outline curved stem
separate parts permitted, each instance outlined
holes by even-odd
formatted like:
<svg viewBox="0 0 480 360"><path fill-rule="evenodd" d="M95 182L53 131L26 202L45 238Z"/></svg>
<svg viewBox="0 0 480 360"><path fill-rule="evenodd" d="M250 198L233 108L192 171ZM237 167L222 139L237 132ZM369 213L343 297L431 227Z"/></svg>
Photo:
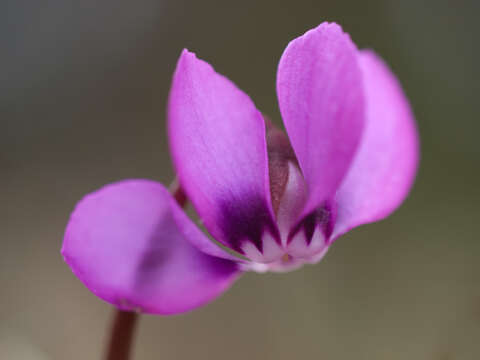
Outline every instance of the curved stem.
<svg viewBox="0 0 480 360"><path fill-rule="evenodd" d="M137 323L139 318L138 313L116 309L114 315L113 322L111 328L109 341L105 356L105 360L129 360L132 350L133 337ZM180 207L184 207L188 200L183 190L176 179L170 186L170 191Z"/></svg>

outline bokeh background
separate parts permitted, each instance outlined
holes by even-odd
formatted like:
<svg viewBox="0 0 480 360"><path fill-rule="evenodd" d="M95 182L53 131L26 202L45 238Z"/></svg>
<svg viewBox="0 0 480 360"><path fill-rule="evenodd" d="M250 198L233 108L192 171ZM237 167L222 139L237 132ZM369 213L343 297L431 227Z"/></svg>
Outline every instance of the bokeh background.
<svg viewBox="0 0 480 360"><path fill-rule="evenodd" d="M99 0L4 0L0 4L0 359L100 359L112 308L95 297L73 276L59 254L65 224L77 199L106 183L125 178L151 178L168 184L174 176L169 158L165 128L165 107L172 73L181 48L188 47L251 95L259 108L280 123L274 87L277 62L288 41L326 20L339 22L360 47L372 47L385 58L400 79L416 113L422 142L422 161L416 184L407 201L393 216L383 222L356 229L338 241L321 263L284 275L247 275L222 297L201 310L175 317L142 316L135 349L135 359L371 359L480 359L480 292L479 189L480 179L478 135L480 128L478 116L479 2L460 0L385 0L359 1L323 0L229 1L145 0L139 1Z"/></svg>

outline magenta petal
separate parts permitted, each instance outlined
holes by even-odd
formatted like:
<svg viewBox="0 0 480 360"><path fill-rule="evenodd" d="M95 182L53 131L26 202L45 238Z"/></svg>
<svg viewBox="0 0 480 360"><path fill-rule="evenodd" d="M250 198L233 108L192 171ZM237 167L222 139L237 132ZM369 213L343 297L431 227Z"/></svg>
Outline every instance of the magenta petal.
<svg viewBox="0 0 480 360"><path fill-rule="evenodd" d="M183 212L169 193L161 184L146 180L127 180L106 186L82 199L77 205L71 217L65 234L62 251L65 260L79 279L94 293L104 300L122 309L134 310L156 314L173 314L187 311L207 303L221 294L230 286L240 273L236 262L211 256L199 250L197 246L215 253L216 248Z"/></svg>
<svg viewBox="0 0 480 360"><path fill-rule="evenodd" d="M228 79L216 73L209 64L196 58L194 54L184 50L178 62L172 84L168 108L168 124L170 145L174 163L181 183L207 228L214 237L225 245L241 252L244 241L249 240L261 250L262 244L262 237L266 228L275 233L270 198L267 155L264 119L248 96L240 90Z"/></svg>
<svg viewBox="0 0 480 360"><path fill-rule="evenodd" d="M277 76L277 92L279 104L284 123L310 192L304 213L308 213L333 195L347 172L360 140L364 121L364 106L361 74L358 63L358 51L348 35L336 24L322 23L321 25L289 43L280 61Z"/></svg>
<svg viewBox="0 0 480 360"><path fill-rule="evenodd" d="M333 236L335 238L356 226L385 218L401 204L410 189L415 176L419 157L419 149L417 133L413 115L408 102L398 81L382 60L370 51L361 51L360 63L364 78L367 114L364 135L357 154L347 175L337 194L338 214Z"/></svg>

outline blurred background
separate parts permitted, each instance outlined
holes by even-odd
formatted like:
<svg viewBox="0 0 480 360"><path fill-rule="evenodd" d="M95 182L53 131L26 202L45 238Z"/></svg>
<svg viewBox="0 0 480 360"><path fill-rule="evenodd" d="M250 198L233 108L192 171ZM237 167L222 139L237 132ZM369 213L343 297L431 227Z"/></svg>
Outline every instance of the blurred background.
<svg viewBox="0 0 480 360"><path fill-rule="evenodd" d="M150 0L135 1L5 0L0 3L0 253L0 359L100 359L112 308L92 295L72 274L59 254L65 225L73 206L84 195L109 182L125 178L150 178L169 184L173 176L165 134L165 107L174 66L183 46L190 48L252 96L258 108L280 123L275 94L276 65L288 41L326 20L339 22L361 48L371 47L383 56L400 79L416 114L422 142L422 161L416 184L407 201L393 216L383 222L356 229L336 242L322 263L283 275L248 274L221 298L201 310L175 317L142 316L135 349L135 359L306 359L480 359L480 242L478 238L480 167L478 103L479 22L480 3L473 0L400 1L394 0L351 1L331 0L222 1Z"/></svg>

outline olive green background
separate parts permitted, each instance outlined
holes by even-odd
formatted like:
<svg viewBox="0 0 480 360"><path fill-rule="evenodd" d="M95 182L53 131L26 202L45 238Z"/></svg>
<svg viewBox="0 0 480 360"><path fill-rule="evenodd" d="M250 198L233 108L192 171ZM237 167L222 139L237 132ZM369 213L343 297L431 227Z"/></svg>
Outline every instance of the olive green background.
<svg viewBox="0 0 480 360"><path fill-rule="evenodd" d="M325 20L339 22L360 47L371 47L384 57L400 79L416 113L421 138L422 158L417 180L409 198L395 214L383 222L358 228L337 241L322 263L287 274L247 274L223 296L206 307L181 316L167 317L142 316L135 349L135 359L366 359L480 359L480 298L479 185L480 179L478 135L480 128L478 115L479 3L474 1L398 1L311 1L303 0L249 1L165 0L123 1L65 0L43 1L3 0L0 5L0 359L100 359L112 308L91 294L70 271L59 255L65 225L76 200L106 183L125 178L151 178L168 184L173 177L165 132L165 106L174 66L182 48L187 46L246 91L261 110L280 123L275 94L276 65L288 41Z"/></svg>

